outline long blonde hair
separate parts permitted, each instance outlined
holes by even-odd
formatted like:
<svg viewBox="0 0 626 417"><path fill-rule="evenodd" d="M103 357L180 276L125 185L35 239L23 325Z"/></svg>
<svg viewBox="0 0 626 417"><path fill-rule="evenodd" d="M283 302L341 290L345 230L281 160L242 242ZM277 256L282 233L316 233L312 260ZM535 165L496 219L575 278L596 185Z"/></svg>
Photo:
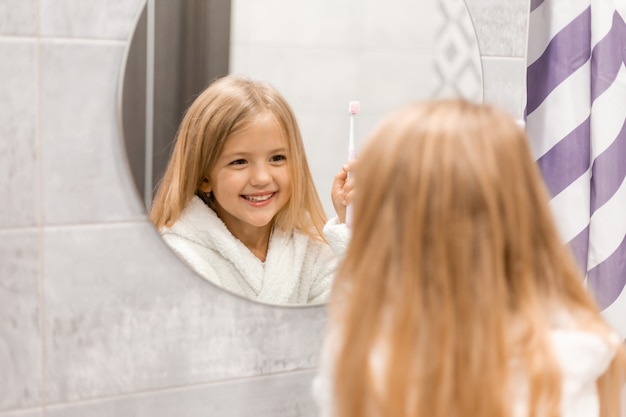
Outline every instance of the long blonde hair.
<svg viewBox="0 0 626 417"><path fill-rule="evenodd" d="M451 417L474 416L502 417L511 415L511 361L513 357L527 380L530 416L559 416L561 373L549 345L550 318L561 309L605 336L609 332L592 300L581 284L581 273L557 234L542 181L531 156L524 131L509 117L494 107L457 100L440 100L407 106L389 116L370 137L354 169L356 189L352 240L333 287L330 319L341 328L333 380L336 417L390 416ZM600 384L604 416L617 415L616 403L624 376L624 352L620 350ZM383 353L382 373L374 375L371 364L376 353Z"/></svg>
<svg viewBox="0 0 626 417"><path fill-rule="evenodd" d="M291 197L287 204L276 216L274 225L286 231L296 229L322 240L322 231L326 218L310 172L299 127L293 111L282 95L269 84L235 75L230 75L214 81L196 98L187 111L179 127L174 148L163 178L159 185L152 205L150 217L157 228L173 225L193 196L199 194L199 188L203 180L207 178L219 157L229 136L245 128L256 121L260 115L271 113L279 124L287 143L288 163L291 180ZM211 205L211 200L204 201Z"/></svg>

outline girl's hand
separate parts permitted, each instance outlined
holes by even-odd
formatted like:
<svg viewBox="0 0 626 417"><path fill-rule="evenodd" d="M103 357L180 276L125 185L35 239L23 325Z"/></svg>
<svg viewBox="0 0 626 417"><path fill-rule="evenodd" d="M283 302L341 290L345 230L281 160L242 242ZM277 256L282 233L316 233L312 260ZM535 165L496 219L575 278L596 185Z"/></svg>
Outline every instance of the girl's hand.
<svg viewBox="0 0 626 417"><path fill-rule="evenodd" d="M335 175L331 190L331 197L334 208L338 216L340 223L345 223L346 219L346 208L351 202L353 197L354 187L353 180L347 176L352 167L352 162L343 166L340 172Z"/></svg>

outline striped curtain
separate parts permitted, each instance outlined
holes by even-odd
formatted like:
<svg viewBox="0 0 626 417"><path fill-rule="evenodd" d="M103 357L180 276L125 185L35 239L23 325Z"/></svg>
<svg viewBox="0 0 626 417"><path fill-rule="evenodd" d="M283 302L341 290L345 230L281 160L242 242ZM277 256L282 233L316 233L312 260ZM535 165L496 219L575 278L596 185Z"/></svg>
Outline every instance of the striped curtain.
<svg viewBox="0 0 626 417"><path fill-rule="evenodd" d="M533 152L552 197L551 202L563 240L569 244L582 270L586 272L586 283L606 318L626 340L626 95L626 0L531 0L528 37L526 125Z"/></svg>

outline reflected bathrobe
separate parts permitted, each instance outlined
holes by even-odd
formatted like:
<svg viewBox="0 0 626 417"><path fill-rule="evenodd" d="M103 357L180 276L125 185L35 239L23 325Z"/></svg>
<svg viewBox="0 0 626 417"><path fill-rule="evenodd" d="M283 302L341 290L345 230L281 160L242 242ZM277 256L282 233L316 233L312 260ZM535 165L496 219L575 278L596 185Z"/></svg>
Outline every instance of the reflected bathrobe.
<svg viewBox="0 0 626 417"><path fill-rule="evenodd" d="M243 243L233 236L216 213L198 197L194 196L173 226L160 229L162 237L175 253L202 277L229 291L257 301L275 304L296 304L319 303L327 301L335 272L340 258L345 251L349 238L348 228L343 224L339 224L336 218L330 220L323 230L328 243L316 240L298 231L287 233L276 228L271 234L265 263L258 259Z"/></svg>

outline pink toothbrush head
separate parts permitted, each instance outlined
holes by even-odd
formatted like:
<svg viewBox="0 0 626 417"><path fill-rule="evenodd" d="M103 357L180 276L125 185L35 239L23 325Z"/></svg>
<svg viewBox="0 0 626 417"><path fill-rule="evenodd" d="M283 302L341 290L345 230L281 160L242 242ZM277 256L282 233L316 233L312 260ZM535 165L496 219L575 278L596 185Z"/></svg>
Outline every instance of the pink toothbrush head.
<svg viewBox="0 0 626 417"><path fill-rule="evenodd" d="M359 101L351 101L349 104L349 111L351 115L355 115L359 113L360 111L360 105Z"/></svg>

